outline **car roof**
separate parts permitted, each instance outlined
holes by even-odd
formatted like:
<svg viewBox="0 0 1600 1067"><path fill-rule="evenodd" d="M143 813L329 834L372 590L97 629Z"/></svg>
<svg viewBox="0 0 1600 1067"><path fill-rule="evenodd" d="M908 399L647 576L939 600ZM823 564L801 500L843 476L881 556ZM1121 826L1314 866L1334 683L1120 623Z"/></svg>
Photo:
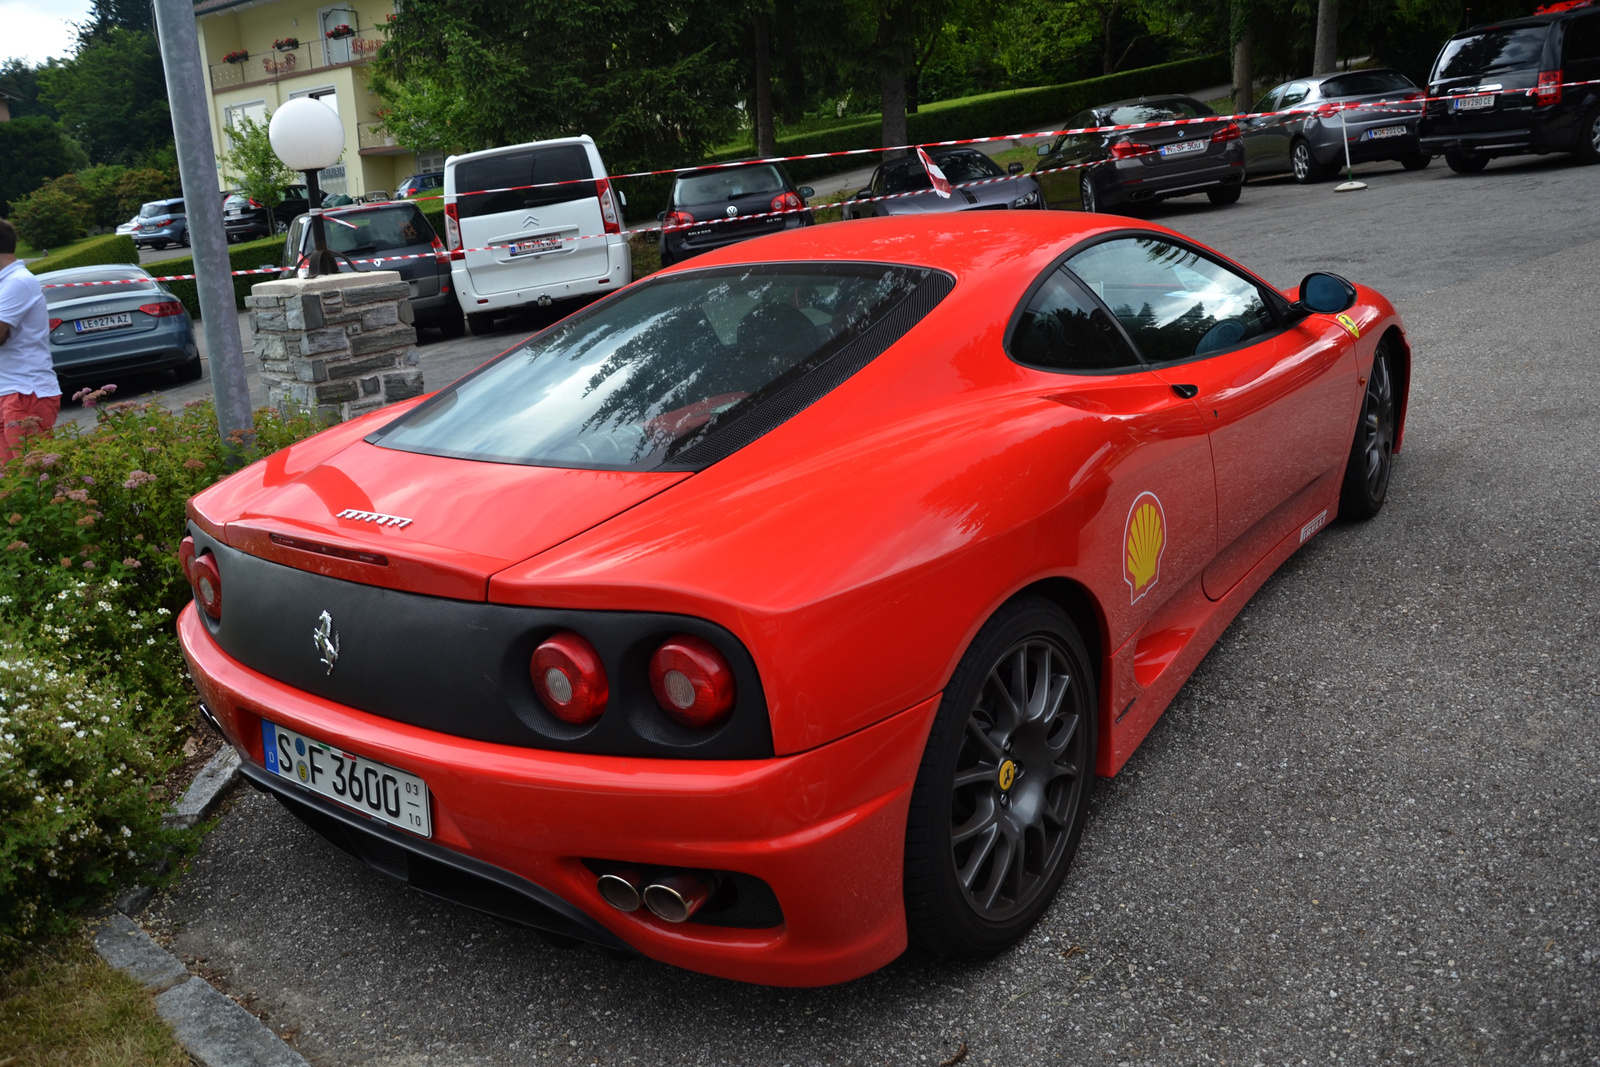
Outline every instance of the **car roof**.
<svg viewBox="0 0 1600 1067"><path fill-rule="evenodd" d="M149 274L138 266L129 264L101 264L95 265L61 269L44 273L37 277L48 278L59 281L69 281L74 278L95 275L103 276L108 272L120 269L128 271L130 280L135 280L141 278L153 280Z"/></svg>
<svg viewBox="0 0 1600 1067"><path fill-rule="evenodd" d="M588 134L577 136L540 140L508 145L452 156L446 159L447 170L461 162L493 157L528 149L564 145L583 145L594 150L596 144Z"/></svg>
<svg viewBox="0 0 1600 1067"><path fill-rule="evenodd" d="M1564 11L1548 12L1522 17L1475 25L1451 35L1450 40L1474 36L1491 31L1505 29L1517 29L1549 25L1554 22L1569 16L1594 13L1596 9L1592 7L1584 7Z"/></svg>
<svg viewBox="0 0 1600 1067"><path fill-rule="evenodd" d="M1397 69L1385 67L1364 68L1333 72L1299 78L1287 79L1283 84L1298 83L1307 83L1319 86L1328 81L1354 74L1366 74L1377 73L1398 75L1406 78L1409 82L1409 77Z"/></svg>
<svg viewBox="0 0 1600 1067"><path fill-rule="evenodd" d="M1163 94L1161 95L1126 99L1095 106L1087 109L1093 111L1103 111L1118 107L1142 104L1160 104L1170 102L1184 102L1206 106L1196 98L1180 94Z"/></svg>

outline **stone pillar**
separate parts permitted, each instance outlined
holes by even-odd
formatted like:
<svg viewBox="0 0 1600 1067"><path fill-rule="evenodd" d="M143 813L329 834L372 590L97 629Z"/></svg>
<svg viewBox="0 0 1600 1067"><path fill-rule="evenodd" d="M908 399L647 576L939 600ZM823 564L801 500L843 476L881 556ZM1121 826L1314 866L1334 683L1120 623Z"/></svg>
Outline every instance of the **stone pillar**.
<svg viewBox="0 0 1600 1067"><path fill-rule="evenodd" d="M256 283L246 302L269 407L313 410L330 421L342 421L393 402L419 396L424 392L408 286L395 271L373 271Z"/></svg>

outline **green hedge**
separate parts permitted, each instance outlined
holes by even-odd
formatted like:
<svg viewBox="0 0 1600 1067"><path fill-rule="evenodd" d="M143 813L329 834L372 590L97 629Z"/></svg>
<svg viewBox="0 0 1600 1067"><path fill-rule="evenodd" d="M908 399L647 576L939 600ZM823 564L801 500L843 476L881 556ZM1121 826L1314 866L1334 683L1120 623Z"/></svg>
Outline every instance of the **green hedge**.
<svg viewBox="0 0 1600 1067"><path fill-rule="evenodd" d="M1229 56L1219 53L1071 83L999 92L927 104L906 117L910 141L924 143L1020 132L1062 122L1084 109L1120 99L1156 94L1181 93L1230 81L1232 74ZM846 125L777 137L777 154L783 156L873 148L881 146L881 118L874 116ZM627 179L630 219L650 218L665 207L670 194L671 176ZM785 165L794 181L803 183L848 169L874 164L877 156L867 155L850 160L832 159L793 161ZM725 162L754 154L749 147L738 147L712 153L707 162Z"/></svg>
<svg viewBox="0 0 1600 1067"><path fill-rule="evenodd" d="M229 246L230 271L254 269L268 264L276 266L280 261L285 237L275 236ZM193 279L162 283L185 304L191 316L198 319L201 315L196 287ZM146 264L145 269L152 275L177 275L195 273L192 255ZM236 275L232 278L237 308L243 310L243 298L250 294L252 286L260 281L271 280L272 275Z"/></svg>
<svg viewBox="0 0 1600 1067"><path fill-rule="evenodd" d="M29 270L35 274L72 268L105 264L138 264L138 251L130 236L113 234L86 240L61 253L48 255L27 264Z"/></svg>

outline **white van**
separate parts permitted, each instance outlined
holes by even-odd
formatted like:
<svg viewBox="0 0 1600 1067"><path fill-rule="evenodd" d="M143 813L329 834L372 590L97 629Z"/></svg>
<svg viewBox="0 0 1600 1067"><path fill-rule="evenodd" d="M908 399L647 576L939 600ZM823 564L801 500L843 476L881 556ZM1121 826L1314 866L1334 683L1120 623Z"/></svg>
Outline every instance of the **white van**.
<svg viewBox="0 0 1600 1067"><path fill-rule="evenodd" d="M632 281L631 252L622 231L622 197L611 189L604 165L592 139L588 135L507 146L448 158L444 170L445 218L453 286L473 334L489 332L496 313L614 290Z"/></svg>

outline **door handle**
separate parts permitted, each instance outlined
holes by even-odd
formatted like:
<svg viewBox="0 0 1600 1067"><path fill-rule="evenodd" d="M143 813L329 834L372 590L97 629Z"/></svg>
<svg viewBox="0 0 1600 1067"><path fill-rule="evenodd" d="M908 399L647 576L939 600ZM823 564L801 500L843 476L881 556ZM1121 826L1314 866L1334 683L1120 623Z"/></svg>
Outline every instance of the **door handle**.
<svg viewBox="0 0 1600 1067"><path fill-rule="evenodd" d="M1171 384L1170 388L1178 396L1185 399L1193 399L1198 393L1198 386L1191 384Z"/></svg>

